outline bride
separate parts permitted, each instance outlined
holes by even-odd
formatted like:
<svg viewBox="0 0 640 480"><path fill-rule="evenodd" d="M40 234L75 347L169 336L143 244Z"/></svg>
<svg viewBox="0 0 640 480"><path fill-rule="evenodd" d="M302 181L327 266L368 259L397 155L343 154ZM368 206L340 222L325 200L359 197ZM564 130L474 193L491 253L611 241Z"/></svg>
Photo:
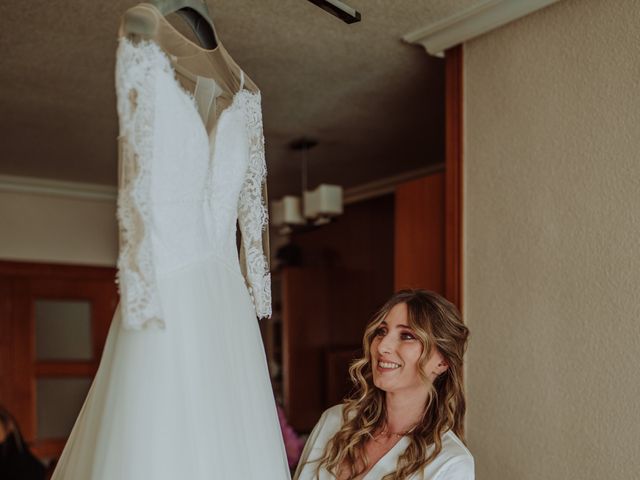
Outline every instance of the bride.
<svg viewBox="0 0 640 480"><path fill-rule="evenodd" d="M465 411L465 398L462 381L463 357L467 345L468 329L462 322L455 306L437 294L422 290L402 290L391 297L366 328L363 341L364 356L352 365L350 373L356 387L354 394L343 404L335 406L325 411L311 434L303 452L294 480L363 480L399 480L404 479L474 480L473 458L463 442L462 430Z"/></svg>

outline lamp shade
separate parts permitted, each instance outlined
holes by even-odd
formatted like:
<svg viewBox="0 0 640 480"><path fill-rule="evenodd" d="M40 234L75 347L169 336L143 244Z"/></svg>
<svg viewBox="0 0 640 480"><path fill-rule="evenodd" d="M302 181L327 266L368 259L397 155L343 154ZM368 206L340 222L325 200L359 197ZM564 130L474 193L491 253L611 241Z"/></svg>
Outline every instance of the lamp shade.
<svg viewBox="0 0 640 480"><path fill-rule="evenodd" d="M271 224L276 227L286 225L297 225L304 224L305 221L301 214L301 205L300 198L296 196L284 196L282 199L273 201L271 203Z"/></svg>
<svg viewBox="0 0 640 480"><path fill-rule="evenodd" d="M307 218L331 217L343 214L343 191L342 187L337 185L321 184L314 191L304 191L304 216Z"/></svg>

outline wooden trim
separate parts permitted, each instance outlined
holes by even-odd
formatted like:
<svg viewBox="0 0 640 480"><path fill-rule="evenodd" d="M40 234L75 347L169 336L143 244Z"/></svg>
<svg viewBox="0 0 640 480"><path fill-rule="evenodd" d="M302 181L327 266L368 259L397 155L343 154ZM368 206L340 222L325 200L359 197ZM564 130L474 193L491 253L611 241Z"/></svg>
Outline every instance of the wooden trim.
<svg viewBox="0 0 640 480"><path fill-rule="evenodd" d="M94 362L70 362L61 361L57 362L40 362L36 363L34 369L36 377L81 377L88 376L93 377L97 371L98 365Z"/></svg>
<svg viewBox="0 0 640 480"><path fill-rule="evenodd" d="M37 440L29 444L30 449L33 454L41 459L58 458L61 454L68 439L63 438L61 439L55 439Z"/></svg>
<svg viewBox="0 0 640 480"><path fill-rule="evenodd" d="M39 377L77 377L92 378L96 373L102 350L118 299L115 277L116 269L112 267L104 267L9 261L0 261L0 397L19 422L24 438L28 441L34 441L37 432L36 383ZM91 301L91 327L94 356L92 360L84 361L71 360L37 361L35 357L35 300L40 298L59 299L80 299ZM55 439L51 441L44 439L44 443L37 443L38 448L43 448L41 457L57 456L64 445L64 440Z"/></svg>
<svg viewBox="0 0 640 480"><path fill-rule="evenodd" d="M445 205L446 218L445 227L445 296L462 311L463 289L462 283L463 267L463 147L463 49L461 44L446 51L445 70Z"/></svg>
<svg viewBox="0 0 640 480"><path fill-rule="evenodd" d="M444 195L445 173L441 172L397 186L395 197L394 254L394 285L396 291L407 288L422 288L444 295L445 245L445 214Z"/></svg>
<svg viewBox="0 0 640 480"><path fill-rule="evenodd" d="M107 266L94 266L76 265L45 263L0 260L0 275L5 276L13 276L34 278L41 277L54 277L57 279L78 279L83 281L92 280L96 280L115 279L116 273L116 268Z"/></svg>
<svg viewBox="0 0 640 480"><path fill-rule="evenodd" d="M371 199L393 194L399 186L408 182L444 171L446 165L443 162L406 172L379 180L356 186L345 189L343 197L343 204L346 205Z"/></svg>
<svg viewBox="0 0 640 480"><path fill-rule="evenodd" d="M34 437L36 426L36 417L34 396L35 388L33 372L30 323L24 320L29 318L29 285L27 279L10 279L0 277L0 402L9 410L19 423L23 437L28 440Z"/></svg>

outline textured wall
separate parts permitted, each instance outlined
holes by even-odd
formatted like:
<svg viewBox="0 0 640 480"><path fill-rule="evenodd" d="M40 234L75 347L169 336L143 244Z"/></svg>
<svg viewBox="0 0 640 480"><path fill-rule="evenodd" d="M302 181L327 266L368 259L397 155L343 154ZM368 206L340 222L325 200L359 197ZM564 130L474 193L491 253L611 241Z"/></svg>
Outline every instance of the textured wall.
<svg viewBox="0 0 640 480"><path fill-rule="evenodd" d="M468 438L477 463L477 479L637 479L640 474L640 346L640 162L638 158L640 131L640 44L639 40L640 2L633 0L564 1L465 44L465 313L472 332L467 381L469 399Z"/></svg>
<svg viewBox="0 0 640 480"><path fill-rule="evenodd" d="M97 200L24 193L0 192L0 259L7 260L79 264L103 266L115 266L118 245L115 201Z"/></svg>

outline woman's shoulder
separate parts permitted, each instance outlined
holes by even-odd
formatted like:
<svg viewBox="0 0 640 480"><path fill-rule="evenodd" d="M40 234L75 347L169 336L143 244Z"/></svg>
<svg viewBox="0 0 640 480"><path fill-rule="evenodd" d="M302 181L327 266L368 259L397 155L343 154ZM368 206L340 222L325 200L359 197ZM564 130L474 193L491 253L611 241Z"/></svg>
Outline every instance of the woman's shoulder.
<svg viewBox="0 0 640 480"><path fill-rule="evenodd" d="M336 431L342 426L343 418L344 404L337 404L325 410L322 414L318 423L329 429L335 429Z"/></svg>
<svg viewBox="0 0 640 480"><path fill-rule="evenodd" d="M318 421L314 429L318 433L322 432L322 437L331 437L340 430L344 422L344 411L347 405L343 403L332 406L324 411ZM352 411L349 417L352 418L355 413Z"/></svg>
<svg viewBox="0 0 640 480"><path fill-rule="evenodd" d="M330 440L342 426L342 419L343 405L339 404L329 408L323 412L308 438L301 457L294 479L312 479L314 470L310 465L322 458L327 444Z"/></svg>
<svg viewBox="0 0 640 480"><path fill-rule="evenodd" d="M438 466L438 476L435 478L448 478L448 476L440 476L446 474L448 475L457 474L455 478L473 478L474 472L474 460L472 455L460 438L453 432L449 430L442 437L442 449L435 462Z"/></svg>
<svg viewBox="0 0 640 480"><path fill-rule="evenodd" d="M472 456L470 452L460 438L452 431L448 430L442 435L443 451L445 448L450 452L458 456Z"/></svg>

